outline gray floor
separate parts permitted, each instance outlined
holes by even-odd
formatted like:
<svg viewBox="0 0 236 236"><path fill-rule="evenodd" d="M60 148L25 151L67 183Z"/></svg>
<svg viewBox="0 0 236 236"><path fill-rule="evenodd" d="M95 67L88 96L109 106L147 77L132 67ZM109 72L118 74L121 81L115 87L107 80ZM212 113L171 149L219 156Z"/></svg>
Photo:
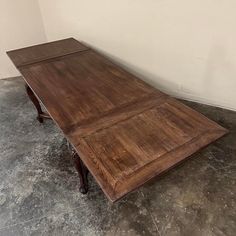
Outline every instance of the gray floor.
<svg viewBox="0 0 236 236"><path fill-rule="evenodd" d="M219 140L193 156L192 158L160 178L153 181L114 204L110 204L90 175L90 192L86 195L81 195L78 190L79 182L77 174L70 161L70 154L67 148L66 142L61 134L52 121L47 121L43 124L39 124L35 118L34 107L25 95L23 82L18 78L16 79L0 80L0 231L0 235L113 235L169 235L203 236L220 235L236 235L236 113L231 111L188 102L187 104L211 118L230 130L230 134Z"/></svg>

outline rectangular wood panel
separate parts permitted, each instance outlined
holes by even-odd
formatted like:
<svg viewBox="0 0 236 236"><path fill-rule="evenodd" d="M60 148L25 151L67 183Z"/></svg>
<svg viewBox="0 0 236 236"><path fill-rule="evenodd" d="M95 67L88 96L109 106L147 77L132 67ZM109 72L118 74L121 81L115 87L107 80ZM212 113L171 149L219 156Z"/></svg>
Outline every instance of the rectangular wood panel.
<svg viewBox="0 0 236 236"><path fill-rule="evenodd" d="M72 38L70 38L66 40L59 40L52 43L47 43L33 46L20 49L14 50L7 52L8 56L11 58L14 63L16 67L18 67L38 62L45 60L54 58L62 56L73 53L87 50L88 48L84 45L80 43L76 40Z"/></svg>
<svg viewBox="0 0 236 236"><path fill-rule="evenodd" d="M44 105L54 120L74 147L91 173L100 185L104 192L111 201L115 201L144 183L174 166L198 150L225 134L227 130L195 111L147 84L118 66L103 56L73 39L64 40L50 43L43 46L36 46L10 52L8 54L19 70L27 83Z"/></svg>

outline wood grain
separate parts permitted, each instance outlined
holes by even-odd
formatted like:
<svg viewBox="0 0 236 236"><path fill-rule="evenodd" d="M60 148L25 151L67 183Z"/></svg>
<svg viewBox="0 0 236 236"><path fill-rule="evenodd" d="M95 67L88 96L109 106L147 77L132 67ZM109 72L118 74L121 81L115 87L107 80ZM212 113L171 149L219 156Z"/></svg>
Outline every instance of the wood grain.
<svg viewBox="0 0 236 236"><path fill-rule="evenodd" d="M27 83L44 105L50 115L76 150L87 167L99 184L109 199L114 202L154 177L166 171L182 161L201 148L227 133L227 130L195 111L149 85L126 71L95 51L72 39L66 39L61 41L54 42L43 45L12 51L8 54L19 70Z"/></svg>
<svg viewBox="0 0 236 236"><path fill-rule="evenodd" d="M52 43L47 43L28 47L14 50L7 52L8 56L11 58L14 63L16 67L18 67L30 64L36 63L41 61L50 59L70 54L77 52L85 51L89 48L84 45L80 43L76 40L72 38L70 38L66 40L59 40Z"/></svg>

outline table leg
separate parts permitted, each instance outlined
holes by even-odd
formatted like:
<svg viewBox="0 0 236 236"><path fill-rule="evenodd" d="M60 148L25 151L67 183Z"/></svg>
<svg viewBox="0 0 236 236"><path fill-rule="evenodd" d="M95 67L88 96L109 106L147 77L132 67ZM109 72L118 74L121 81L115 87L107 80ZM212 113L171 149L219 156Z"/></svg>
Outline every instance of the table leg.
<svg viewBox="0 0 236 236"><path fill-rule="evenodd" d="M78 172L80 179L80 191L82 194L86 194L88 191L88 181L87 177L88 173L88 169L86 167L83 163L79 156L75 151L73 154L74 163Z"/></svg>
<svg viewBox="0 0 236 236"><path fill-rule="evenodd" d="M40 104L37 98L31 89L26 83L25 85L26 91L28 95L28 96L36 108L38 114L37 118L40 123L43 123L43 118L51 119L51 117L47 114L42 111Z"/></svg>

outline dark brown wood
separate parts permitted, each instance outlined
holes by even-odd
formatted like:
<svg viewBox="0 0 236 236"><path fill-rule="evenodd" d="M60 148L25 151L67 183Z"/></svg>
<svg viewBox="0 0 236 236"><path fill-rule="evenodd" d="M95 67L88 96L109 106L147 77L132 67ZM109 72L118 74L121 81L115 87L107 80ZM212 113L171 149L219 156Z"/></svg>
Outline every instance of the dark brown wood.
<svg viewBox="0 0 236 236"><path fill-rule="evenodd" d="M70 38L66 40L61 40L55 41L52 45L51 43L47 43L39 45L36 45L7 52L8 56L13 60L16 67L25 66L23 65L28 65L46 60L51 59L62 56L72 54L77 52L86 51L88 48L72 38Z"/></svg>
<svg viewBox="0 0 236 236"><path fill-rule="evenodd" d="M75 151L73 154L73 157L74 163L80 178L80 191L82 194L86 194L88 191L88 177L87 179L88 173L88 169L86 167L83 163L79 156Z"/></svg>
<svg viewBox="0 0 236 236"><path fill-rule="evenodd" d="M25 84L26 91L30 99L34 105L37 111L37 120L41 123L43 123L43 119L45 118L47 119L51 119L51 118L47 113L43 112L41 107L40 104L40 103L35 95L31 89L28 85L29 84Z"/></svg>
<svg viewBox="0 0 236 236"><path fill-rule="evenodd" d="M181 162L192 154L225 134L227 130L195 111L137 78L95 51L72 39L61 40L59 49L58 42L54 42L7 53L18 68L24 79L47 109L48 113L61 129L68 140L72 145L89 171L97 181L109 199L114 202L126 194L140 186L152 178L166 171ZM77 168L81 164L77 160Z"/></svg>

